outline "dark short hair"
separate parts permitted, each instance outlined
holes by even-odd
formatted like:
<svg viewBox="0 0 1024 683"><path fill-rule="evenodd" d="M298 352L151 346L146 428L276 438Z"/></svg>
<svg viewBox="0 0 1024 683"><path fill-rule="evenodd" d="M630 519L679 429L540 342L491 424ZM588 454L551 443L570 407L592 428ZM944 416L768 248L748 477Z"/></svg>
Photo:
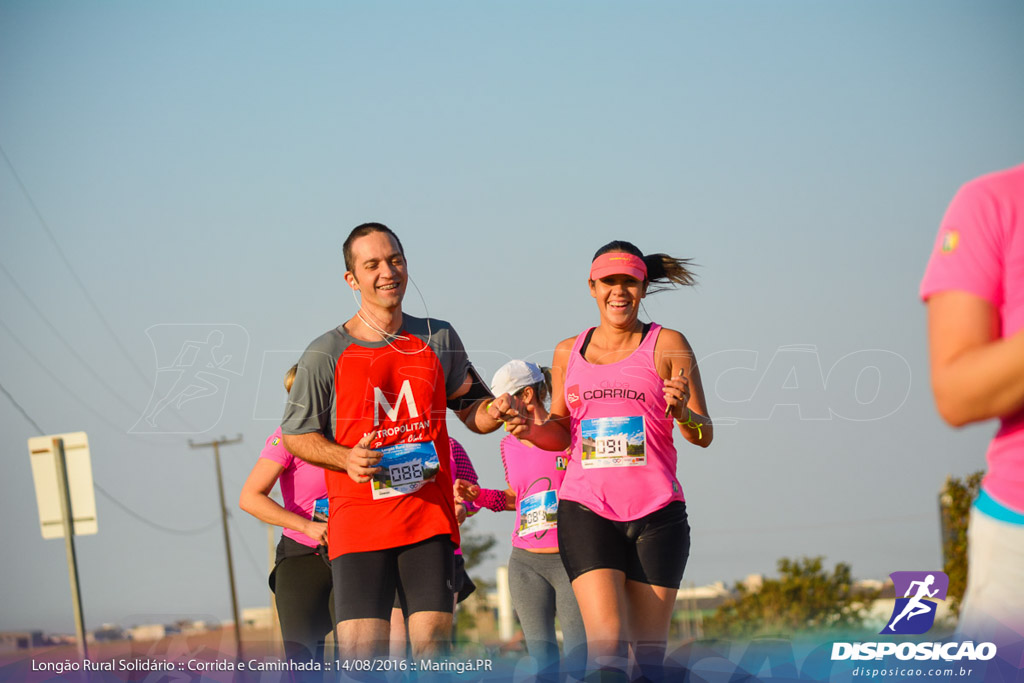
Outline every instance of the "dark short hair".
<svg viewBox="0 0 1024 683"><path fill-rule="evenodd" d="M391 236L395 241L398 246L400 252L404 257L404 249L399 238L392 230L382 223L368 222L355 227L350 233L343 244L343 255L345 266L347 271L353 271L352 256L352 246L356 240L364 236L377 232L382 232Z"/></svg>

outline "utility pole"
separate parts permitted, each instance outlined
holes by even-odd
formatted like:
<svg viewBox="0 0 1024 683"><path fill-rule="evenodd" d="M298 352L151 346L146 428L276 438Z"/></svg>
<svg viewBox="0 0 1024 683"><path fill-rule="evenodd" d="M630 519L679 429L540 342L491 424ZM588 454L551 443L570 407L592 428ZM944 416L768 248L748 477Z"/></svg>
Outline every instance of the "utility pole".
<svg viewBox="0 0 1024 683"><path fill-rule="evenodd" d="M57 479L69 573L71 595L74 608L74 615L79 655L84 663L88 656L87 635L85 629L80 590L75 546L74 542L73 513L68 477L65 451L63 439L54 437L52 442L57 474Z"/></svg>
<svg viewBox="0 0 1024 683"><path fill-rule="evenodd" d="M243 659L241 636L241 625L238 606L229 533L227 510L225 502L222 472L219 454L219 446L236 444L242 442L242 435L239 434L237 438L229 440L224 437L205 443L194 443L189 439L189 446L194 449L212 447L214 452L223 530L227 561L228 573L234 622L235 626L236 656L239 660Z"/></svg>

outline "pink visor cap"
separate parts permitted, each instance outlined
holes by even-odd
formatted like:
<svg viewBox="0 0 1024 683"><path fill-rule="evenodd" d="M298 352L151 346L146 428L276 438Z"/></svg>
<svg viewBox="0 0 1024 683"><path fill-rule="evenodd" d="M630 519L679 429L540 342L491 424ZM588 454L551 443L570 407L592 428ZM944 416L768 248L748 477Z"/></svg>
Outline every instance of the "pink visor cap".
<svg viewBox="0 0 1024 683"><path fill-rule="evenodd" d="M593 261L590 272L590 279L595 280L612 275L621 274L632 276L638 280L643 281L647 279L647 268L643 259L632 254L620 252L609 252L599 256Z"/></svg>

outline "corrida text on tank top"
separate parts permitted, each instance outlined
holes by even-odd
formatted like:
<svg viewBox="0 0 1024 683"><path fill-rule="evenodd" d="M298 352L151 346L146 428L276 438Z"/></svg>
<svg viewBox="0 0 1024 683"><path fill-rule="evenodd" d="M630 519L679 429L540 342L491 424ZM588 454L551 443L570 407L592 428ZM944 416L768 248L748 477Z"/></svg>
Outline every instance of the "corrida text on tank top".
<svg viewBox="0 0 1024 683"><path fill-rule="evenodd" d="M616 521L631 521L651 513L676 500L685 500L675 473L677 457L673 442L674 419L665 417L664 384L655 364L654 352L661 326L653 324L636 350L628 357L615 363L600 365L590 363L579 352L588 333L578 335L569 358L565 383L565 400L570 412L572 438L571 455L559 494L559 498L581 503L603 517Z"/></svg>

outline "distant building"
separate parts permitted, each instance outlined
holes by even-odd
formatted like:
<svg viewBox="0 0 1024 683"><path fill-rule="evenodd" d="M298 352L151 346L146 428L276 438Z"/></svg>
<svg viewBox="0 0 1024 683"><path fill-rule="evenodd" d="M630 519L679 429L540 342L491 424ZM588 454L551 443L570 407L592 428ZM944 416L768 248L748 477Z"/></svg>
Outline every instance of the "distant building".
<svg viewBox="0 0 1024 683"><path fill-rule="evenodd" d="M50 639L46 637L42 631L14 631L10 632L0 632L0 653L23 651L35 648L44 647L51 645Z"/></svg>
<svg viewBox="0 0 1024 683"><path fill-rule="evenodd" d="M128 634L118 625L114 624L105 624L91 632L93 633L87 635L87 640L94 642L108 642L124 640L128 638Z"/></svg>
<svg viewBox="0 0 1024 683"><path fill-rule="evenodd" d="M167 628L161 624L146 625L136 626L128 630L129 635L133 641L146 641L159 640L167 635Z"/></svg>
<svg viewBox="0 0 1024 683"><path fill-rule="evenodd" d="M274 616L271 607L265 607L243 608L241 618L243 624L243 628L252 629L263 629L272 628L274 624Z"/></svg>

